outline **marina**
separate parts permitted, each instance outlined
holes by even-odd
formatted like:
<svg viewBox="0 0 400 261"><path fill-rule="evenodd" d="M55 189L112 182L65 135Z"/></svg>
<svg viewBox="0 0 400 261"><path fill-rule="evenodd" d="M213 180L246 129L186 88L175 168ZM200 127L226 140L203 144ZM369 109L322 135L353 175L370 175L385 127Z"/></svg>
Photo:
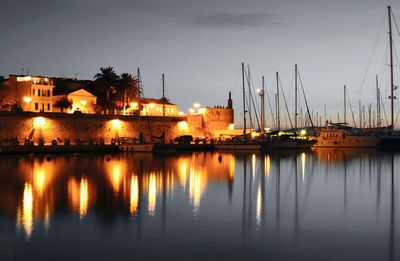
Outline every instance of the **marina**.
<svg viewBox="0 0 400 261"><path fill-rule="evenodd" d="M400 260L399 244L400 152L399 58L400 28L397 20L400 3L393 2L386 6L377 0L359 1L228 1L160 0L130 1L119 0L53 1L31 1L5 1L1 6L0 24L3 28L0 41L0 260L174 260L349 260L353 261Z"/></svg>

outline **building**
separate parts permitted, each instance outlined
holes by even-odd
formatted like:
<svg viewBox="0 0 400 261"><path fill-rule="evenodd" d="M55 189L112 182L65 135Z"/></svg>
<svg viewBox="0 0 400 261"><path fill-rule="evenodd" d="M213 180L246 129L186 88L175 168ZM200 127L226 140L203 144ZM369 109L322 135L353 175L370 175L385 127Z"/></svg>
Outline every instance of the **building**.
<svg viewBox="0 0 400 261"><path fill-rule="evenodd" d="M187 115L187 122L189 127L189 131L191 135L198 137L215 138L217 139L221 137L220 133L224 133L233 129L234 117L233 102L231 98L231 94L229 91L229 96L226 107L220 106L216 106L212 108L208 107L204 108L200 108L196 111Z"/></svg>
<svg viewBox="0 0 400 261"><path fill-rule="evenodd" d="M61 99L66 99L72 102L71 106L65 110L62 108L54 106L53 112L63 112L72 113L78 111L85 113L92 113L90 114L96 113L95 108L97 101L97 97L90 92L82 88L79 89L74 91L70 91L72 90L56 93L54 95L54 103Z"/></svg>
<svg viewBox="0 0 400 261"><path fill-rule="evenodd" d="M18 108L18 110L38 112L49 112L53 111L53 92L54 84L52 79L47 77L39 76L17 75L10 75L9 78L4 81L4 86L0 92L0 97L2 105L2 109L10 110Z"/></svg>
<svg viewBox="0 0 400 261"><path fill-rule="evenodd" d="M140 115L143 116L177 116L179 113L178 106L166 100L165 99L164 103L162 99L145 98L140 98L135 101L130 103L129 107L126 111L127 114L136 114L138 113L140 107ZM164 113L163 110L163 106L164 108Z"/></svg>

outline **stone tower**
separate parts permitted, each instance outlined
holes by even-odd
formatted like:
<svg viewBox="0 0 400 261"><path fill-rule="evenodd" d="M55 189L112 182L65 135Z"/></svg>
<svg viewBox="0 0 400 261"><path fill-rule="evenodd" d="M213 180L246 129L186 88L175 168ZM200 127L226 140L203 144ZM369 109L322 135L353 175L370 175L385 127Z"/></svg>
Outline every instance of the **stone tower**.
<svg viewBox="0 0 400 261"><path fill-rule="evenodd" d="M233 103L231 97L231 91L229 91L229 96L227 104L227 108L229 109L233 109Z"/></svg>

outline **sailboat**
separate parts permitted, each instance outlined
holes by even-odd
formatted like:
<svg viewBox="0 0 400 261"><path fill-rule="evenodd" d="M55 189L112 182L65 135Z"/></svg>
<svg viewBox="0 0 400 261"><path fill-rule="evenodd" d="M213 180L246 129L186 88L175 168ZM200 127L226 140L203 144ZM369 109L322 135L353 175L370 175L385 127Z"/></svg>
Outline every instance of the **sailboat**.
<svg viewBox="0 0 400 261"><path fill-rule="evenodd" d="M297 103L298 99L297 94L298 90L297 85L297 78L298 74L297 67L297 63L295 66L295 106L294 121L295 119L294 133L288 134L282 134L280 131L279 93L279 76L278 71L276 75L277 86L276 107L277 135L269 135L265 136L263 143L262 150L283 149L310 149L316 142L315 140L311 140L305 135L298 135L297 120Z"/></svg>
<svg viewBox="0 0 400 261"><path fill-rule="evenodd" d="M154 144L145 142L143 132L142 134L140 126L141 122L141 118L140 111L141 106L140 103L141 99L140 98L141 94L140 90L141 79L140 74L140 70L138 67L137 71L138 83L139 94L138 105L138 125L139 137L139 141L134 143L125 143L120 145L119 147L120 151L125 152L152 152L154 147Z"/></svg>
<svg viewBox="0 0 400 261"><path fill-rule="evenodd" d="M344 118L343 116L344 122L342 123L330 123L326 120L325 126L320 130L319 134L316 139L317 143L313 146L316 148L320 147L325 148L376 148L381 140L381 136L376 132L360 129L354 128L347 125L346 118L346 97L347 99L346 84L344 87Z"/></svg>
<svg viewBox="0 0 400 261"><path fill-rule="evenodd" d="M221 142L215 143L214 148L214 149L219 150L246 151L246 150L250 151L259 150L261 149L261 143L257 141L253 141L249 139L246 129L246 109L245 84L244 67L244 63L241 64L242 70L242 80L243 110L243 135L237 136L235 137L231 140L227 142Z"/></svg>
<svg viewBox="0 0 400 261"><path fill-rule="evenodd" d="M320 134L317 138L317 143L314 147L332 147L361 148L375 148L377 147L381 149L400 149L400 135L394 131L394 98L395 100L394 92L395 88L393 80L393 51L392 28L392 14L391 7L388 5L388 24L389 30L390 74L391 94L389 98L391 99L391 124L386 127L381 127L379 122L379 127L375 128L360 128L358 129L347 126L346 122L327 125L321 130ZM344 118L346 114L346 87L344 90ZM378 105L379 103L379 90L377 87ZM380 113L379 104L378 106L378 113Z"/></svg>
<svg viewBox="0 0 400 261"><path fill-rule="evenodd" d="M390 97L391 103L391 119L390 132L386 135L382 137L381 141L378 146L380 149L387 150L396 150L400 149L400 133L394 131L394 99L397 99L394 95L394 91L397 87L394 86L393 55L393 51L392 28L392 24L391 20L392 16L391 6L387 6L388 11L389 31L389 36L390 58L390 81L391 93Z"/></svg>

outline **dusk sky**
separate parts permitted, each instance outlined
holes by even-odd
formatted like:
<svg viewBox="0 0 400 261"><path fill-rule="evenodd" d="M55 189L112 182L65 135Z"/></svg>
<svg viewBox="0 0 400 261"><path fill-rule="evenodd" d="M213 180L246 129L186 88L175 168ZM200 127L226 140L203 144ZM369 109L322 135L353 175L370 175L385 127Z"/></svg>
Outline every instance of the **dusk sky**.
<svg viewBox="0 0 400 261"><path fill-rule="evenodd" d="M293 79L294 63L298 64L311 109L323 113L324 103L332 115L342 111L343 84L347 84L353 108L357 112L358 99L362 99L365 104L375 102L375 73L379 77L383 95L387 96L389 92L387 57L387 5L391 4L396 20L400 25L400 4L376 0L299 0L295 1L243 0L148 0L142 1L110 0L1 0L0 29L0 75L21 74L23 69L35 75L57 76L61 73L73 78L77 72L80 79L92 79L100 67L111 66L119 73L127 72L135 74L137 67L141 68L145 96L150 97L161 97L161 74L165 72L167 97L185 112L195 101L204 106L225 105L229 90L233 95L236 120L240 120L241 102L241 61L250 65L254 90L260 86L262 74L266 77L267 89L271 98L275 92L275 72L279 71L284 88L291 105L293 98ZM396 51L399 46L399 32L394 23L393 33ZM389 112L389 100L385 106ZM399 66L394 71L399 74Z"/></svg>

